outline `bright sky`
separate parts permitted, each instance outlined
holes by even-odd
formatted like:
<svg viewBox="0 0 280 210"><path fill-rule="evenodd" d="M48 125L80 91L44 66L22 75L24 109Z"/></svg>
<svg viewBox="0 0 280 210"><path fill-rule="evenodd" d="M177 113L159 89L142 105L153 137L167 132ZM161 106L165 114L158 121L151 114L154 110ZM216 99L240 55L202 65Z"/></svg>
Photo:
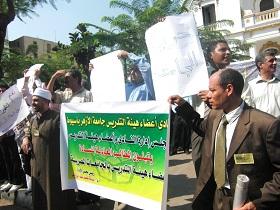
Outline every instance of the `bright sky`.
<svg viewBox="0 0 280 210"><path fill-rule="evenodd" d="M75 29L78 24L84 22L99 25L103 27L108 28L109 26L101 22L101 17L106 16L116 16L121 13L126 13L126 11L119 9L109 7L110 0L72 0L68 3L64 0L56 0L57 11L50 5L37 6L34 10L39 16L34 15L33 14L31 20L28 16L23 18L24 22L20 21L17 17L8 27L8 38L10 41L18 38L22 36L30 36L57 42L59 41L65 44L69 44L70 41L68 33L73 33ZM91 31L95 29L91 26L89 29Z"/></svg>

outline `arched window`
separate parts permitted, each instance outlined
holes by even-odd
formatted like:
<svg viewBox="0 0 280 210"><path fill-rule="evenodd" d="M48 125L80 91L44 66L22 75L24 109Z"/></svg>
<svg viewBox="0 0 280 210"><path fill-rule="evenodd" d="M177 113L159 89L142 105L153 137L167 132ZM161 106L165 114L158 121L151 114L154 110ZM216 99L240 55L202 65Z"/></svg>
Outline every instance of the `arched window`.
<svg viewBox="0 0 280 210"><path fill-rule="evenodd" d="M260 5L260 9L261 13L263 11L269 10L274 8L274 0L261 0Z"/></svg>

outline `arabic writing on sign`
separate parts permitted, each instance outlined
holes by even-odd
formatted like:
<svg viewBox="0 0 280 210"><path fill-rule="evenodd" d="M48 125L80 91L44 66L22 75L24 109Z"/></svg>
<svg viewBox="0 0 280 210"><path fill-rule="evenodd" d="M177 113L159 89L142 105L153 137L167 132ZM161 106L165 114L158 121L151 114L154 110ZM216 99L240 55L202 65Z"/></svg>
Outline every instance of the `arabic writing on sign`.
<svg viewBox="0 0 280 210"><path fill-rule="evenodd" d="M167 127L167 120L163 120L151 119L141 119L141 120L130 118L132 117L128 117L122 118L124 117L120 117L117 119L107 120L102 118L102 117L97 118L93 115L94 116L86 116L81 119L82 118L79 118L67 117L67 124L70 126L77 126L75 125L82 126L92 126L90 125L99 126L105 126L109 128L123 127L127 126L128 127L132 127L133 129L140 128L151 128L166 129Z"/></svg>
<svg viewBox="0 0 280 210"><path fill-rule="evenodd" d="M133 152L129 150L125 151L124 149L120 149L119 151L116 151L111 148L108 148L108 149L95 146L91 146L93 147L87 149L84 145L79 145L80 151L86 153L94 153L99 155L115 157L115 158L119 158L130 159L135 162L138 161L150 162L150 164L153 164L153 156L148 152L147 151L146 156L143 151L141 156L137 152Z"/></svg>
<svg viewBox="0 0 280 210"><path fill-rule="evenodd" d="M18 90L15 84L13 86L6 90L4 93L0 94L0 136L5 133L7 132L14 127L26 117L29 113L28 107L27 106L23 99L22 95Z"/></svg>
<svg viewBox="0 0 280 210"><path fill-rule="evenodd" d="M145 169L141 170L141 169L136 170L136 169L134 166L125 164L126 165L120 166L113 166L110 164L106 162L102 162L98 161L91 162L88 158L88 160L83 159L77 160L72 157L70 158L71 162L79 166L80 165L87 165L89 166L101 168L101 169L110 171L110 172L114 173L123 174L121 173L133 174L137 175L143 178L151 178L159 180L163 180L164 178L163 174L161 173L160 172L157 176L154 172L154 170L151 170L149 171ZM94 176L96 175L92 172L90 172L79 167L77 171L81 174L86 174L90 176Z"/></svg>
<svg viewBox="0 0 280 210"><path fill-rule="evenodd" d="M12 91L6 94L1 95L0 110L0 114L3 115L7 112L8 108L12 105L12 103L16 101L18 98L15 91Z"/></svg>
<svg viewBox="0 0 280 210"><path fill-rule="evenodd" d="M163 147L164 150L166 146L166 141L161 138L160 140L155 140L151 141L149 136L131 135L130 135L127 139L126 134L118 136L117 137L113 131L110 135L103 135L103 133L99 134L95 133L94 135L92 131L89 135L87 131L79 131L76 133L69 133L69 140L74 140L74 141L79 139L82 140L89 140L94 142L98 141L99 142L103 141L106 142L111 142L114 144L136 144L142 147L146 145L150 150L150 148L159 147Z"/></svg>
<svg viewBox="0 0 280 210"><path fill-rule="evenodd" d="M68 153L70 154L68 172L68 178L82 181L102 186L109 187L114 186L114 189L139 195L139 192L134 187L140 184L143 189L149 186L153 188L157 187L162 188L164 183L166 150L167 143L168 113L65 113L65 120L67 127L67 139ZM153 196L162 196L154 193ZM153 192L158 192L154 188Z"/></svg>
<svg viewBox="0 0 280 210"><path fill-rule="evenodd" d="M88 175L73 174L72 177L77 179L88 180L92 182L95 182L97 183L101 180L97 179L96 179L93 177L93 173L89 173Z"/></svg>

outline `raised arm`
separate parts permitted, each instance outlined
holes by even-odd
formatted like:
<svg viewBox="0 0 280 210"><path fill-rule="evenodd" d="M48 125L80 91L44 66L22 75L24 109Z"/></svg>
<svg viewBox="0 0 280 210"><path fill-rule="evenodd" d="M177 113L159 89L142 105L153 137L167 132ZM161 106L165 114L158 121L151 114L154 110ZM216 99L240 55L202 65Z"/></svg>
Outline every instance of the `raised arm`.
<svg viewBox="0 0 280 210"><path fill-rule="evenodd" d="M191 105L181 97L178 95L173 95L168 98L169 103L172 104L177 105L176 109L175 109L177 114L181 116L187 123L191 125L194 131L200 136L204 137L205 133L204 131L205 129L204 119L200 117L199 113L197 113Z"/></svg>
<svg viewBox="0 0 280 210"><path fill-rule="evenodd" d="M128 53L128 58L134 62L138 67L138 68L140 71L143 78L144 82L146 85L148 91L152 99L155 99L155 93L153 83L151 70L151 66L149 62L148 61L145 56L138 56L132 53Z"/></svg>
<svg viewBox="0 0 280 210"><path fill-rule="evenodd" d="M53 91L54 84L56 80L57 79L64 76L66 73L66 71L64 70L59 70L57 71L52 75L50 80L47 86L47 88L50 92L54 92Z"/></svg>

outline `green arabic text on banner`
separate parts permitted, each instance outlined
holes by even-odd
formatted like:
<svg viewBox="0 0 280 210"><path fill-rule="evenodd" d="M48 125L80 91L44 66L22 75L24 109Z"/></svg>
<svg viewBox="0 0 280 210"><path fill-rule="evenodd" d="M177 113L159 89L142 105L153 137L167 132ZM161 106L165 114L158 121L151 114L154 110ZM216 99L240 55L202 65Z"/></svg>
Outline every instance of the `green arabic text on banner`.
<svg viewBox="0 0 280 210"><path fill-rule="evenodd" d="M62 176L64 181L62 184L64 189L77 188L86 191L140 208L147 209L164 209L165 198L167 178L165 170L167 165L166 158L168 126L168 104L164 104L155 102L143 102L141 103L110 103L114 108L114 113L105 107L110 107L109 103L95 103L81 104L77 111L77 106L70 104L64 104L62 107L61 122L62 126L61 133L61 146L64 147L63 151L67 151L61 159L63 164L67 166L62 169ZM126 111L133 109L134 113ZM143 110L138 113L137 110Z"/></svg>

